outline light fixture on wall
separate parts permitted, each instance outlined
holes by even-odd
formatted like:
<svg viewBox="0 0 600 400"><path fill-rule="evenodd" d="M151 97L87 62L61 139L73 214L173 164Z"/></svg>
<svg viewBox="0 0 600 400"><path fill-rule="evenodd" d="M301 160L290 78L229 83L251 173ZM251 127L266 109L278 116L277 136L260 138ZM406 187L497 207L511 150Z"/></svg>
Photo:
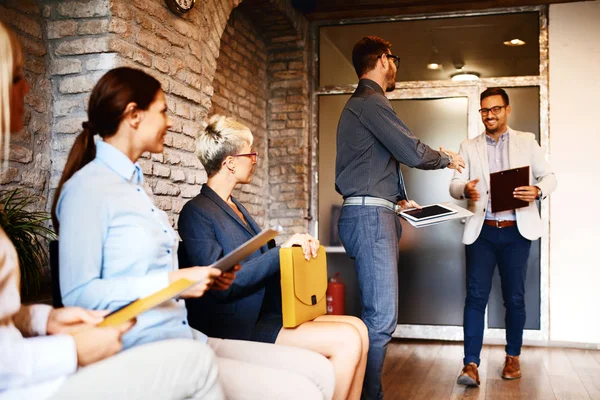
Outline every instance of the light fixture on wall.
<svg viewBox="0 0 600 400"><path fill-rule="evenodd" d="M451 81L471 81L480 79L480 74L476 72L472 71L466 71L464 68L465 63L454 61L454 65L457 71L451 75Z"/></svg>

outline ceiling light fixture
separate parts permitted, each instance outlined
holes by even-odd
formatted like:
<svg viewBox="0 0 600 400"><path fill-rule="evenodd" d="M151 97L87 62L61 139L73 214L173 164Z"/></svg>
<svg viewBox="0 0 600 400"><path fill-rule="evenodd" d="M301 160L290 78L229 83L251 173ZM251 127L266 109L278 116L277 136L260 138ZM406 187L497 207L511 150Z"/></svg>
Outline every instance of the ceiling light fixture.
<svg viewBox="0 0 600 400"><path fill-rule="evenodd" d="M470 81L479 80L480 74L476 72L472 71L466 71L464 68L465 65L463 61L454 60L453 64L457 71L450 76L452 81Z"/></svg>
<svg viewBox="0 0 600 400"><path fill-rule="evenodd" d="M451 75L451 80L454 81L468 81L479 80L480 78L480 74L476 72L463 71L459 71Z"/></svg>
<svg viewBox="0 0 600 400"><path fill-rule="evenodd" d="M503 44L507 46L514 47L521 46L526 44L526 42L516 37L510 40L504 41Z"/></svg>
<svg viewBox="0 0 600 400"><path fill-rule="evenodd" d="M439 53L434 44L432 47L432 51L429 59L429 63L427 64L427 68L431 70L439 70L442 68L442 64L440 58Z"/></svg>

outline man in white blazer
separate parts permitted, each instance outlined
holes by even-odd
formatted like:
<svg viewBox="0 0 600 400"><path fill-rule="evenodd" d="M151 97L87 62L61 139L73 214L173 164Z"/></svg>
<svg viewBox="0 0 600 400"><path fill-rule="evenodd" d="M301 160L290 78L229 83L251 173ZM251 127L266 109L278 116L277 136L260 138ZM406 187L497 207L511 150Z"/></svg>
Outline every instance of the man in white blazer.
<svg viewBox="0 0 600 400"><path fill-rule="evenodd" d="M525 321L525 306L524 299L526 271L531 243L542 235L543 227L535 200L544 199L556 188L556 179L533 133L515 131L507 126L507 119L511 112L508 95L502 88L489 88L480 95L481 107L480 112L485 128L485 133L461 143L460 152L466 165L462 172L455 171L450 186L450 194L457 199L468 199L468 209L475 214L466 221L462 243L466 245L467 293L464 310L464 367L456 383L467 385L480 385L478 369L483 339L485 308L488 302L494 271L498 265L506 311L506 356L502 379L516 379L521 377L519 359ZM526 207L494 213L491 209L490 190L490 173L524 166L530 166L530 185L514 188L513 197L530 203Z"/></svg>

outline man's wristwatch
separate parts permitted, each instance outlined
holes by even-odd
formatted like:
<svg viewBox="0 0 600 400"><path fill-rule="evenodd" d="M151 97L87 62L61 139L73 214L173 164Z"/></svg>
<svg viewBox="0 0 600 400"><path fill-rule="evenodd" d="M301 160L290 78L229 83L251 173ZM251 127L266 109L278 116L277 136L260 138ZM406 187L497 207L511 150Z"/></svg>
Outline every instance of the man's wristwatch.
<svg viewBox="0 0 600 400"><path fill-rule="evenodd" d="M443 152L449 159L449 164L448 162L449 166L451 164L453 164L453 158L448 152L444 151Z"/></svg>

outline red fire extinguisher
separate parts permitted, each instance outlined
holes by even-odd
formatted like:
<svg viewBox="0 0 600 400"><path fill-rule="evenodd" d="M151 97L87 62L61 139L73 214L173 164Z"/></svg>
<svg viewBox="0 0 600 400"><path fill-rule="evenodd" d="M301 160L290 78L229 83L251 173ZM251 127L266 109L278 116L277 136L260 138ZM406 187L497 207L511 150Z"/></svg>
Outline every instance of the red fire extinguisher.
<svg viewBox="0 0 600 400"><path fill-rule="evenodd" d="M334 315L345 315L345 288L343 282L339 277L339 273L337 273L329 280L326 294L327 314Z"/></svg>

